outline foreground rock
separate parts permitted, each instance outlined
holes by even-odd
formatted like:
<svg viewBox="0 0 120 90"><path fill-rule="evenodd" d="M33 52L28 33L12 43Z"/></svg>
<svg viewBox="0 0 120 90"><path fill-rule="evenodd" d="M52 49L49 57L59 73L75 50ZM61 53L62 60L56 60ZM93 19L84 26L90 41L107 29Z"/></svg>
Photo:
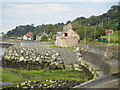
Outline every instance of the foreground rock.
<svg viewBox="0 0 120 90"><path fill-rule="evenodd" d="M63 69L65 68L63 60L58 56L60 56L59 52L56 52L56 51L52 49L48 49L45 51L44 49L44 51L37 49L33 49L35 48L31 49L25 48L18 46L14 45L14 46L9 47L2 58L3 59L2 62L3 67L10 67L20 69L29 69L27 70L36 69L41 69L45 68L50 69Z"/></svg>

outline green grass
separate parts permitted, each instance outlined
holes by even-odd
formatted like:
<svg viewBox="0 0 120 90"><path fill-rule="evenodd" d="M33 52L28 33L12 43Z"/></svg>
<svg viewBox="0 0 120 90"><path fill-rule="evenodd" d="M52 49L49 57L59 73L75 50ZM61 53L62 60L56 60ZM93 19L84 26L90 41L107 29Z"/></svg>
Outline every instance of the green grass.
<svg viewBox="0 0 120 90"><path fill-rule="evenodd" d="M114 31L113 34L110 35L110 40L113 41L119 41L119 39L120 31ZM108 43L104 43L98 42L98 39L94 40L96 41L92 40L92 41L87 40L86 43L97 43L100 44L98 43L102 44L109 45ZM109 36L108 35L104 35L104 36L99 37L102 38L106 38L108 42L108 38ZM113 46L111 45L115 46L118 46L120 44L116 43L111 43L110 45ZM79 41L82 43L85 43L84 39Z"/></svg>
<svg viewBox="0 0 120 90"><path fill-rule="evenodd" d="M40 70L19 70L15 69L5 68L5 69L2 73L2 81L5 82L19 82L29 80L33 81L31 80L44 80L48 79L53 80L62 80L60 79L67 80L71 80L82 81L80 80L84 81L88 81L89 76L84 72L82 71L70 71L54 70L44 70L46 69ZM75 78L76 77L78 78Z"/></svg>
<svg viewBox="0 0 120 90"><path fill-rule="evenodd" d="M15 87L18 85L16 84L12 84L14 85L2 85L2 89L3 88ZM18 90L17 88L16 90Z"/></svg>
<svg viewBox="0 0 120 90"><path fill-rule="evenodd" d="M14 73L15 72L11 72L10 70L6 70L2 72L2 81L5 82L16 82L25 81L25 78L19 75Z"/></svg>
<svg viewBox="0 0 120 90"><path fill-rule="evenodd" d="M110 35L110 36L111 41L119 41L119 37L118 36L120 35L120 31L114 31L113 34ZM106 38L108 41L108 35L104 35L106 36L102 36L99 38Z"/></svg>

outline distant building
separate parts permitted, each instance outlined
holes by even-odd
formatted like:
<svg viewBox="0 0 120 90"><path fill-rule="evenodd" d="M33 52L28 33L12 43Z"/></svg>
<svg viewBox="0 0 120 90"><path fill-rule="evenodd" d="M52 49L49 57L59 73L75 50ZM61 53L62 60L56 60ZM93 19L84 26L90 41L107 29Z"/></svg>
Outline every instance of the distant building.
<svg viewBox="0 0 120 90"><path fill-rule="evenodd" d="M31 32L29 32L23 36L23 40L33 40L33 33Z"/></svg>
<svg viewBox="0 0 120 90"><path fill-rule="evenodd" d="M0 39L4 39L5 36L4 32L1 32L0 35Z"/></svg>
<svg viewBox="0 0 120 90"><path fill-rule="evenodd" d="M17 37L18 40L22 40L22 37Z"/></svg>
<svg viewBox="0 0 120 90"><path fill-rule="evenodd" d="M44 32L42 33L40 33L36 35L36 40L41 40L42 36L46 35L48 38L48 35Z"/></svg>
<svg viewBox="0 0 120 90"><path fill-rule="evenodd" d="M56 46L67 47L73 46L77 45L80 39L78 34L73 30L72 29L72 25L70 24L64 27L62 32L56 36Z"/></svg>

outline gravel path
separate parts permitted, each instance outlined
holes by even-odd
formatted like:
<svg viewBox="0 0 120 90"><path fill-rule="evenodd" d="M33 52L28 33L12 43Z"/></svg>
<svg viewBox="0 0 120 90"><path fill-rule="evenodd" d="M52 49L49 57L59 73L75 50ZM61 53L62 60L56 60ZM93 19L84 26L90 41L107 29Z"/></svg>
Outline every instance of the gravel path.
<svg viewBox="0 0 120 90"><path fill-rule="evenodd" d="M65 48L51 47L54 49L58 52L60 53L60 58L63 59L65 64L73 64L78 62L77 59L77 55L75 51Z"/></svg>

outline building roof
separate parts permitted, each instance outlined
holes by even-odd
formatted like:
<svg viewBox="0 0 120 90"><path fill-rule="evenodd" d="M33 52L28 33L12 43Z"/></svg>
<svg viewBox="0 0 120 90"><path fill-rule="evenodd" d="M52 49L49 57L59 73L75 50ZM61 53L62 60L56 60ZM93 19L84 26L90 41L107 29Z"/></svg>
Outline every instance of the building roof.
<svg viewBox="0 0 120 90"><path fill-rule="evenodd" d="M58 33L59 36L63 34L69 30L71 29L72 31L72 25L71 24L67 24L69 25L65 25L63 28L63 30L59 35Z"/></svg>
<svg viewBox="0 0 120 90"><path fill-rule="evenodd" d="M38 36L47 35L48 36L44 31L43 33L40 33L36 35Z"/></svg>
<svg viewBox="0 0 120 90"><path fill-rule="evenodd" d="M29 36L30 37L34 34L32 32L29 32L23 36Z"/></svg>
<svg viewBox="0 0 120 90"><path fill-rule="evenodd" d="M71 30L74 32L79 36L74 30L72 30L72 25L70 24L66 25L65 25L62 32L57 35L57 36L61 36L68 31Z"/></svg>
<svg viewBox="0 0 120 90"><path fill-rule="evenodd" d="M63 32L58 35L63 35L65 33L69 30L71 29L65 29L67 30L63 30Z"/></svg>

